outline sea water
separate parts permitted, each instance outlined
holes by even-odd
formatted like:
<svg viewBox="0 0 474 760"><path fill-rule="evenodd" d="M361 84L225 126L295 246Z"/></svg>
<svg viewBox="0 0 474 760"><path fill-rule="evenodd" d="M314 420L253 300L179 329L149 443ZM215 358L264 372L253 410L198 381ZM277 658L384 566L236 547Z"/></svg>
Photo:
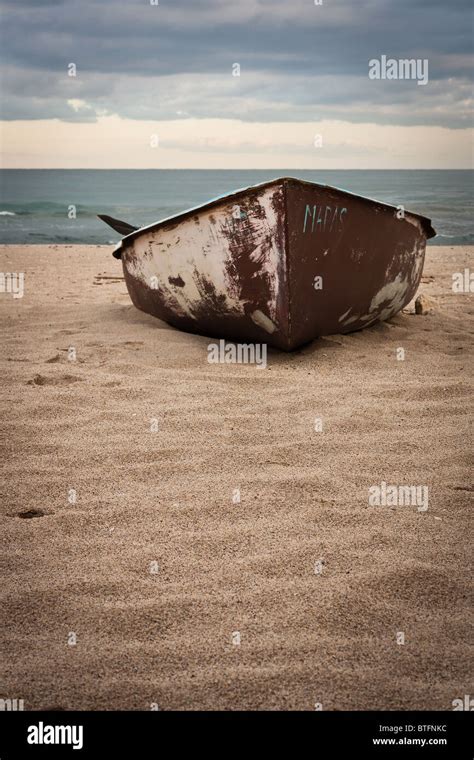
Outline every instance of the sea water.
<svg viewBox="0 0 474 760"><path fill-rule="evenodd" d="M341 188L357 194L389 203L426 216L431 219L437 234L428 244L449 245L474 243L474 172L469 170L317 170L307 171L286 169L279 170L0 170L0 243L64 243L105 244L118 242L121 236L98 219L97 214L108 214L138 227L149 224L223 194L280 176L291 176Z"/></svg>

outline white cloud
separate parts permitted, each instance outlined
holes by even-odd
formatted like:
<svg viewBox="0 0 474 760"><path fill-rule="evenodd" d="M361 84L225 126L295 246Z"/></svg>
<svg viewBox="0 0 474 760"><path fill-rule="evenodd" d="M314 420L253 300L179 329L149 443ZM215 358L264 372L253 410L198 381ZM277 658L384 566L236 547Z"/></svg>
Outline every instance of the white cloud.
<svg viewBox="0 0 474 760"><path fill-rule="evenodd" d="M74 112L78 113L82 110L86 110L91 108L92 107L83 100L79 99L68 99L67 101L68 105L72 108Z"/></svg>

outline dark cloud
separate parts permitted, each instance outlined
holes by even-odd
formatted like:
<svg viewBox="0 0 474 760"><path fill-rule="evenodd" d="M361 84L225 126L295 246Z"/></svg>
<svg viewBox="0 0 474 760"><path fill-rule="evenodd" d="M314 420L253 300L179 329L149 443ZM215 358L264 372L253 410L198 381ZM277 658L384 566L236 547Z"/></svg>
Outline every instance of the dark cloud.
<svg viewBox="0 0 474 760"><path fill-rule="evenodd" d="M91 120L99 112L117 113L130 118L153 119L174 118L181 113L204 117L237 117L255 121L338 117L351 120L465 126L468 121L468 85L472 70L472 40L470 26L470 3L459 0L453 4L440 0L327 0L317 7L312 0L161 0L157 7L145 0L38 0L34 2L2 2L2 43L4 107L3 118L58 118L70 120ZM383 54L397 58L428 58L430 83L424 88L413 82L375 82L367 79L368 61ZM67 76L67 64L75 62L79 75L74 79ZM230 68L235 61L241 65L241 78L232 78ZM81 109L67 104L70 99L85 101Z"/></svg>

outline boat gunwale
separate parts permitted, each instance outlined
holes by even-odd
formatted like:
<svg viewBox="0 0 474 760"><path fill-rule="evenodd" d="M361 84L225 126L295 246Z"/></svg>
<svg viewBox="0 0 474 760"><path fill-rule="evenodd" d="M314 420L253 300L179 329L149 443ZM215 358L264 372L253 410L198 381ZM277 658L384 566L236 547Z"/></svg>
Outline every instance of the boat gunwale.
<svg viewBox="0 0 474 760"><path fill-rule="evenodd" d="M181 222L201 211L205 211L251 191L257 191L268 188L276 184L284 185L290 183L328 190L335 191L345 196L396 211L400 208L388 203L364 196L333 186L287 176L273 178L261 183L237 189L211 199L203 203L139 228L128 234L115 246L114 251L120 251L127 243L132 241L145 231L155 231L166 225ZM431 225L431 219L415 212L404 209L404 213L421 221L428 240L437 234Z"/></svg>

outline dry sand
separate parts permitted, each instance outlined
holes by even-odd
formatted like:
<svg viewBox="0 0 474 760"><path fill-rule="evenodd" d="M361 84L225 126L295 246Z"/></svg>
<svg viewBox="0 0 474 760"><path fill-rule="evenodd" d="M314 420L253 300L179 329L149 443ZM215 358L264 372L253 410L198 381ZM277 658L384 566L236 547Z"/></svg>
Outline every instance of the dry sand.
<svg viewBox="0 0 474 760"><path fill-rule="evenodd" d="M317 701L326 709L451 709L453 699L474 693L468 670L469 574L468 508L473 489L468 457L471 402L473 295L452 293L451 275L472 263L472 249L429 248L421 290L436 300L436 312L425 317L407 313L359 333L320 340L291 355L270 352L268 368L207 364L208 338L184 334L134 309L125 290L121 270L108 247L3 246L0 270L27 273L23 300L1 293L3 382L1 422L4 431L2 521L7 545L3 556L2 697L24 698L26 709L149 709L154 702L162 709L313 709ZM368 487L381 483L429 486L429 510L421 513L415 506L368 507ZM29 520L18 516L31 509L45 513ZM314 417L323 419L323 432L314 432ZM68 503L69 488L77 490L77 503ZM236 487L242 492L240 505L231 500ZM404 362L395 357L398 346L406 350ZM75 647L67 643L71 631L78 636ZM158 432L149 430L152 418L158 419ZM405 645L397 644L397 631L405 634ZM240 632L240 645L233 644L233 633ZM67 359L71 345L78 359Z"/></svg>

